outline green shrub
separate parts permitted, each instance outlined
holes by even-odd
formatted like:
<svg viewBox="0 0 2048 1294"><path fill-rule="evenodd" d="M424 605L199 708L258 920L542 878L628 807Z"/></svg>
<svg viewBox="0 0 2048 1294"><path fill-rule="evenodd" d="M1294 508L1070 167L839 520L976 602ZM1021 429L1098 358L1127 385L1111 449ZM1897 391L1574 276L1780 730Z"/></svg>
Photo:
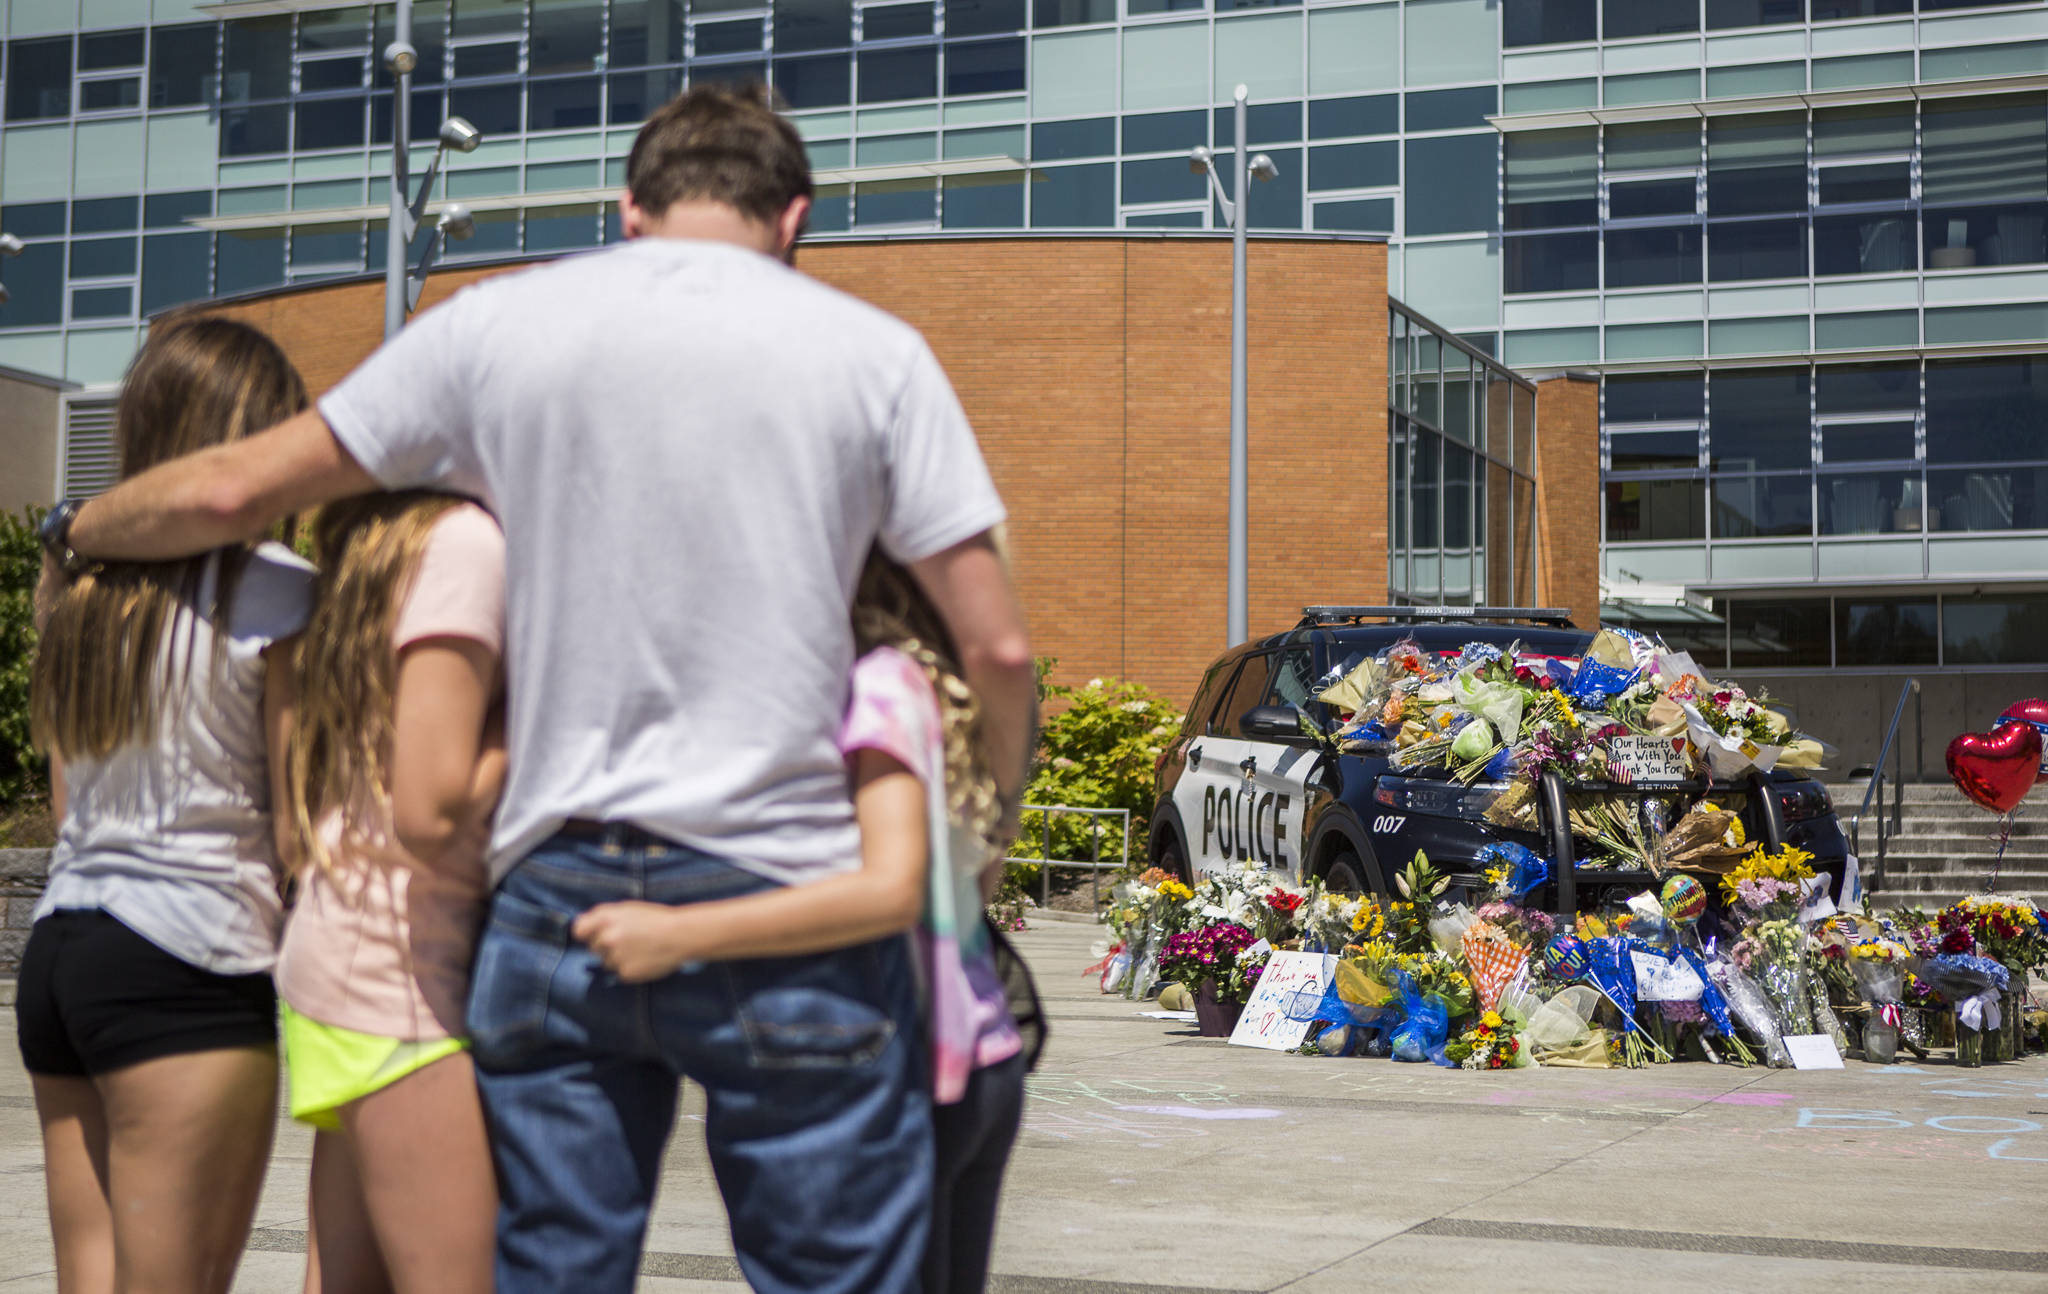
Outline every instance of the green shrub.
<svg viewBox="0 0 2048 1294"><path fill-rule="evenodd" d="M29 512L17 517L0 513L0 815L45 797L48 788L45 764L31 746L29 730L29 688L35 645L32 617L33 591L40 572L40 549L35 536L36 514Z"/></svg>
<svg viewBox="0 0 2048 1294"><path fill-rule="evenodd" d="M1157 757L1181 722L1181 715L1161 697L1138 683L1097 677L1079 688L1041 684L1041 692L1053 711L1043 721L1036 760L1026 796L1026 804L1130 810L1130 858L1135 869L1145 866L1148 819L1152 807ZM1019 858L1043 858L1049 830L1050 857L1081 861L1090 857L1093 824L1087 815L1044 815L1026 809L1013 855ZM1100 858L1110 862L1122 856L1123 828L1120 819L1104 818L1100 820ZM1011 880L1035 895L1039 880L1035 863L1012 864ZM1054 879L1085 883L1087 872L1054 868Z"/></svg>

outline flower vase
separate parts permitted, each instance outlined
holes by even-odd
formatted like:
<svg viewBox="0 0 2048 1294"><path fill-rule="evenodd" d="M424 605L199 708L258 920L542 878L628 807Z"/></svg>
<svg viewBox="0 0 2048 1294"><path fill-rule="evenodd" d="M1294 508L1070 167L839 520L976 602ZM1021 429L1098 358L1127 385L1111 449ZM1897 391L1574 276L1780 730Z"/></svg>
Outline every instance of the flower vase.
<svg viewBox="0 0 2048 1294"><path fill-rule="evenodd" d="M1956 1064L1966 1067L1980 1067L1984 1060L1984 1035L1979 1031L1968 1027L1957 1020L1955 1024L1956 1050Z"/></svg>
<svg viewBox="0 0 2048 1294"><path fill-rule="evenodd" d="M2002 1001L2002 1024L2007 1033L2006 1057L2015 1060L2023 1059L2026 1053L2026 1031L2025 1015L2028 999L2028 973L2023 969L2015 969L2011 972L2009 990Z"/></svg>
<svg viewBox="0 0 2048 1294"><path fill-rule="evenodd" d="M1866 1063L1888 1065L1894 1063L1899 1042L1899 1031L1882 1018L1874 1006L1862 1033L1862 1048Z"/></svg>
<svg viewBox="0 0 2048 1294"><path fill-rule="evenodd" d="M1194 998L1199 1036L1227 1038L1232 1034L1245 1006L1240 1003L1227 1003L1220 1000L1213 980L1204 980L1197 989Z"/></svg>

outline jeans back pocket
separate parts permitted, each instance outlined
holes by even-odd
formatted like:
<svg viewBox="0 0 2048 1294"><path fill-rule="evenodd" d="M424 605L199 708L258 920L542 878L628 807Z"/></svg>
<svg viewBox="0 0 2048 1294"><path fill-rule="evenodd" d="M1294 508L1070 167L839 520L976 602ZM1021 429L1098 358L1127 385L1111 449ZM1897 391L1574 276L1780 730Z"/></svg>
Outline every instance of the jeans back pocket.
<svg viewBox="0 0 2048 1294"><path fill-rule="evenodd" d="M728 963L738 1018L752 1065L762 1068L849 1068L869 1065L880 1057L898 1032L872 944L836 952L803 957L756 959Z"/></svg>
<svg viewBox="0 0 2048 1294"><path fill-rule="evenodd" d="M494 895L474 966L466 1022L477 1062L487 1068L506 1068L544 1037L553 982L570 942L570 917L501 890Z"/></svg>

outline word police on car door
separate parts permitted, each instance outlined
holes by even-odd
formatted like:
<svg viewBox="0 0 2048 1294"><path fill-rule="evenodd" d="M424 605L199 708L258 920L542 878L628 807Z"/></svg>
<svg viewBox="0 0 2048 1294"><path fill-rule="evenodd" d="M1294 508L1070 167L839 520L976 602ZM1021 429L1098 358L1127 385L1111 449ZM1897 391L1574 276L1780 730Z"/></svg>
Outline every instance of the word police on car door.
<svg viewBox="0 0 2048 1294"><path fill-rule="evenodd" d="M1192 868L1199 874L1249 864L1295 874L1300 872L1307 778L1315 765L1318 753L1310 746L1246 736L1241 727L1245 713L1262 704L1300 704L1307 700L1305 651L1249 655L1186 749L1186 768L1173 789L1173 800L1185 830Z"/></svg>

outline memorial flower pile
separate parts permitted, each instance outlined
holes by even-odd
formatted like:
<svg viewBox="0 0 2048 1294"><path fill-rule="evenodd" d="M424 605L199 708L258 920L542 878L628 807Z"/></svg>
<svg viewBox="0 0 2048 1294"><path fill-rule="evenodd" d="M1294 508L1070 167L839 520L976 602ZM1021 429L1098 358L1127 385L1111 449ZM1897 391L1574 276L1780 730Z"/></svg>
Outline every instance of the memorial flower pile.
<svg viewBox="0 0 2048 1294"><path fill-rule="evenodd" d="M1446 1045L1446 1055L1462 1068L1470 1070L1492 1070L1516 1067L1527 1063L1514 1023L1493 1011L1486 1011L1475 1024Z"/></svg>
<svg viewBox="0 0 2048 1294"><path fill-rule="evenodd" d="M1159 978L1186 986L1192 992L1208 987L1220 1002L1240 1005L1249 999L1267 960L1265 951L1252 951L1260 942L1249 928L1232 921L1217 921L1169 937L1159 956Z"/></svg>

